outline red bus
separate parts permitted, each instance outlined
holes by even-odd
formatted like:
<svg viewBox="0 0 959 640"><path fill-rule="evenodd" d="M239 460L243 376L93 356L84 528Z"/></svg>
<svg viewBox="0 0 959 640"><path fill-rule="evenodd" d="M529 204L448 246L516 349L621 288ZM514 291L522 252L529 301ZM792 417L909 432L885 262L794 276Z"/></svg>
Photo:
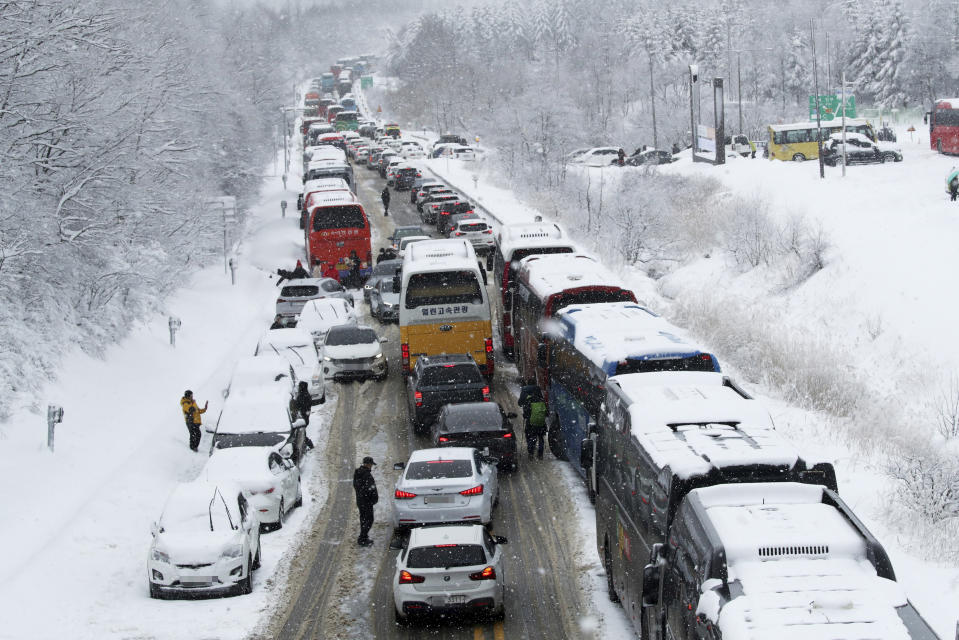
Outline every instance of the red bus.
<svg viewBox="0 0 959 640"><path fill-rule="evenodd" d="M515 290L515 279L520 260L531 255L563 253L572 253L576 251L575 245L567 239L560 227L553 223L536 222L523 224L503 225L497 234L495 250L492 256L492 268L494 274L500 274L500 294L498 321L504 355L511 359L514 355L514 341L511 319L512 296Z"/></svg>
<svg viewBox="0 0 959 640"><path fill-rule="evenodd" d="M356 196L350 191L335 190L315 193L311 194L311 204L308 215L308 223L305 230L305 241L308 263L311 268L320 265L321 271L327 264L333 264L339 273L342 282L349 273L351 256L354 252L360 261L360 275L364 277L369 276L372 270L371 229L366 213Z"/></svg>
<svg viewBox="0 0 959 640"><path fill-rule="evenodd" d="M940 153L953 154L959 153L959 98L951 98L949 99L938 99L934 104L932 111L925 114L925 121L929 124L930 140L930 147Z"/></svg>
<svg viewBox="0 0 959 640"><path fill-rule="evenodd" d="M520 260L511 314L518 372L520 381L535 380L546 396L548 385L546 369L540 366L538 355L539 345L546 337L549 319L560 310L570 305L622 302L637 302L634 293L625 287L618 277L593 258L582 254L559 253L550 255L533 255Z"/></svg>

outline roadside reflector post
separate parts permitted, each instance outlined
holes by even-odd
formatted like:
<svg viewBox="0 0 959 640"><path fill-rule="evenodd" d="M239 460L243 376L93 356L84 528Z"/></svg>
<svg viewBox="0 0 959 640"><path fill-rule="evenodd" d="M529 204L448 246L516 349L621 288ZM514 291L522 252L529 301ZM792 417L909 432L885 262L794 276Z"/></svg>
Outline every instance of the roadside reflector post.
<svg viewBox="0 0 959 640"><path fill-rule="evenodd" d="M236 284L236 269L238 265L238 262L235 256L234 257L230 257L228 261L231 275L231 284L234 285Z"/></svg>
<svg viewBox="0 0 959 640"><path fill-rule="evenodd" d="M285 218L285 214L287 207L287 202L286 200L282 200L280 204L281 206L281 213L283 218ZM284 183L285 183L285 175L284 177ZM285 184L284 184L284 188L285 188Z"/></svg>
<svg viewBox="0 0 959 640"><path fill-rule="evenodd" d="M170 335L170 342L171 346L175 347L175 337L176 331L181 327L181 322L179 318L173 316L169 316L168 323Z"/></svg>
<svg viewBox="0 0 959 640"><path fill-rule="evenodd" d="M54 443L55 425L62 422L64 412L63 408L52 404L48 406L47 416L48 432L48 448L52 454L54 451Z"/></svg>

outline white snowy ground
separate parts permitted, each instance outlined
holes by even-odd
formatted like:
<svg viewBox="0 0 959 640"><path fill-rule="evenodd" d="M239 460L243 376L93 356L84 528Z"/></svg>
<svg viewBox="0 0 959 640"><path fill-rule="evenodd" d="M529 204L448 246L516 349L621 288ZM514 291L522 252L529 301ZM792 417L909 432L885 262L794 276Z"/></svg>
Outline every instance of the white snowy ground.
<svg viewBox="0 0 959 640"><path fill-rule="evenodd" d="M246 638L264 611L273 605L279 560L299 539L308 512L318 509L327 497L314 456L303 469L304 507L293 512L282 530L262 535L262 568L255 573L252 596L194 601L154 601L148 597L146 562L151 527L175 482L194 479L207 458L209 435L204 434L200 453L190 453L178 399L190 387L200 402L210 401L204 422L214 424L222 403L221 394L236 358L251 355L260 334L269 327L275 307L275 280L267 276L278 267L291 268L301 254L302 237L292 216L281 221L278 203L283 198L295 203L295 192L283 190L279 177L267 181L260 204L252 210L248 236L239 248L238 284L232 287L220 264L198 273L168 302L167 311L183 320L175 349L168 344L167 315L156 315L133 329L131 336L97 360L69 348L56 382L49 385L41 399L65 407L64 423L57 427L55 453L47 452L45 416L24 412L3 427L7 438L0 442L0 466L9 485L0 505L0 638L25 639L70 638ZM319 449L336 404L333 389L326 404L317 408L310 426L311 436Z"/></svg>
<svg viewBox="0 0 959 640"><path fill-rule="evenodd" d="M775 299L777 320L799 335L810 334L849 347L871 350L869 370L856 371L857 378L900 397L903 404L915 403L917 412L923 410L922 401L914 398L959 369L959 341L954 338L959 301L953 294L959 262L959 203L951 203L944 191L945 175L959 160L935 155L918 134L911 145L904 130L899 136L906 160L901 163L849 167L844 180L838 168L827 168L826 181L818 179L818 165L736 159L719 168L683 160L659 170L716 177L735 194L768 198L775 214L785 216L803 212L822 225L833 246L827 255L828 268L797 291L771 296L776 283L763 280L763 273L731 277L725 265L701 259L669 276L668 283L656 283L633 269L620 269L624 278L650 306L668 311L670 304L657 287L669 286L670 297L717 288L741 298L745 308L761 309ZM777 400L776 389L754 389L771 410L780 429L801 444L802 449L836 463L841 494L886 546L907 594L943 638L954 637L959 596L959 566L922 560L914 551L921 541L899 534L885 516L894 492L890 481L836 436L836 419L801 410ZM537 211L519 202L511 192L490 185L492 166L439 158L425 163L436 173L505 223L530 221ZM582 495L578 508L584 532L582 552L592 563L590 579L604 637L633 637L620 608L607 606L601 567L590 535L592 511ZM630 170L605 169L607 179L627 178ZM738 378L736 369L717 352L725 370ZM576 239L602 256L602 250L583 237ZM567 476L574 487L581 482L572 472ZM903 424L906 433L923 427Z"/></svg>

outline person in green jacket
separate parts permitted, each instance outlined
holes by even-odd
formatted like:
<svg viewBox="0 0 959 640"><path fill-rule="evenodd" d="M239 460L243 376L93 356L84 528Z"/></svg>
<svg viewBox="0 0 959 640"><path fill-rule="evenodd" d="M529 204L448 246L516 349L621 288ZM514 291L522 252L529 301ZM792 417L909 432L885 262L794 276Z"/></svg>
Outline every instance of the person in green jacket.
<svg viewBox="0 0 959 640"><path fill-rule="evenodd" d="M946 189L950 196L950 201L956 201L959 194L959 170L954 166L951 170L946 179Z"/></svg>

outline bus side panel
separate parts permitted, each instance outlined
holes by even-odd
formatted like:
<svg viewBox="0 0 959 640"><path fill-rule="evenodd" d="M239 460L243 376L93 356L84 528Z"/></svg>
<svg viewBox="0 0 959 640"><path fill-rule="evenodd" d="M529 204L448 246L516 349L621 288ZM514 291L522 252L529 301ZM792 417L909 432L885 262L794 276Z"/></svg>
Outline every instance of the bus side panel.
<svg viewBox="0 0 959 640"><path fill-rule="evenodd" d="M557 415L559 426L559 436L556 441L561 448L563 456L581 476L585 477L586 470L580 464L580 455L582 447L582 441L588 436L588 427L590 416L583 405L562 385L555 381L555 376L551 376L549 388L550 412Z"/></svg>
<svg viewBox="0 0 959 640"><path fill-rule="evenodd" d="M414 367L417 358L422 355L470 353L482 371L486 364L485 340L492 336L491 320L458 320L454 317L445 321L441 320L431 324L412 324L400 326L401 342L409 345L410 357L410 368Z"/></svg>

